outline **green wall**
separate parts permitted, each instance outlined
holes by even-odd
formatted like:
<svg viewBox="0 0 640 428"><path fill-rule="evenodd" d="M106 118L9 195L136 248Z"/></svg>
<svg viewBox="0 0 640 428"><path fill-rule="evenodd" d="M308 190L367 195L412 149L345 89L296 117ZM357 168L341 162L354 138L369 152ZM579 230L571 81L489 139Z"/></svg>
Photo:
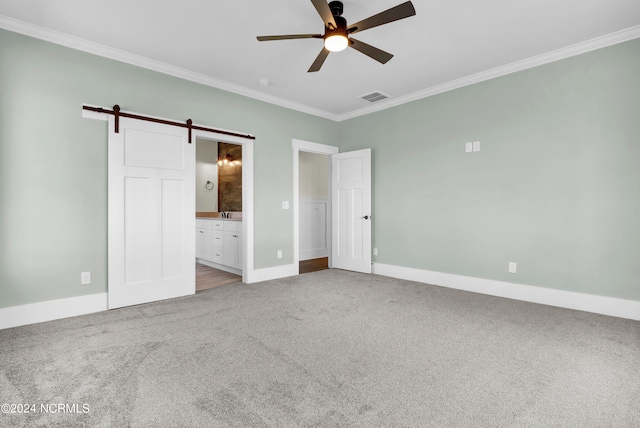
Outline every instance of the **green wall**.
<svg viewBox="0 0 640 428"><path fill-rule="evenodd" d="M0 308L107 291L107 122L81 118L82 103L106 106L118 104L124 109L179 120L191 119L196 123L254 134L257 138L254 147L254 265L259 268L290 264L293 260L293 225L292 210L282 211L280 201L293 199L293 166L291 138L335 145L338 123L122 63L52 44L0 29ZM92 271L92 285L80 286L81 271ZM283 249L283 259L276 259L277 249Z"/></svg>
<svg viewBox="0 0 640 428"><path fill-rule="evenodd" d="M81 104L120 105L123 109L250 133L258 137L254 145L255 268L292 264L293 236L292 210L282 211L280 201L293 199L291 138L341 146L341 151L373 147L374 246L380 250L375 262L621 298L640 300L640 119L640 40L632 41L338 123L2 30L0 34L0 308L107 291L107 123L81 118ZM481 140L481 152L464 153L464 142ZM93 284L81 287L79 274L91 270ZM518 262L518 274L507 274L507 262ZM283 249L284 259L276 259L276 250Z"/></svg>
<svg viewBox="0 0 640 428"><path fill-rule="evenodd" d="M379 252L375 262L635 300L640 298L640 40L635 40L342 122L340 131L341 151L373 147L373 185L374 245ZM481 152L465 153L464 142L480 140ZM507 273L510 260L518 263L518 274Z"/></svg>

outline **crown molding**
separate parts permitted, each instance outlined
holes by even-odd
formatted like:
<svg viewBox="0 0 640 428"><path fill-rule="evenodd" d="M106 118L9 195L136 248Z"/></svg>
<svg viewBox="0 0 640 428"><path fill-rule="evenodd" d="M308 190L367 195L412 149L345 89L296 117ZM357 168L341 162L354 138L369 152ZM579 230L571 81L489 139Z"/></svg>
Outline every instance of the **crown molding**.
<svg viewBox="0 0 640 428"><path fill-rule="evenodd" d="M336 121L343 121L404 104L421 99L492 79L571 57L627 41L640 37L640 25L592 39L546 53L515 62L451 81L409 94L384 101L380 104L370 106L339 115Z"/></svg>
<svg viewBox="0 0 640 428"><path fill-rule="evenodd" d="M373 105L342 114L336 114L250 89L202 74L83 39L22 21L0 15L0 28L22 34L67 47L176 77L300 112L339 122L376 112L481 82L585 53L640 37L640 25L632 27L556 50L434 86Z"/></svg>
<svg viewBox="0 0 640 428"><path fill-rule="evenodd" d="M36 38L49 42L132 65L137 66L186 80L205 85L293 110L313 115L334 121L338 121L338 115L298 103L250 89L202 74L151 59L80 38L11 18L0 15L0 28Z"/></svg>

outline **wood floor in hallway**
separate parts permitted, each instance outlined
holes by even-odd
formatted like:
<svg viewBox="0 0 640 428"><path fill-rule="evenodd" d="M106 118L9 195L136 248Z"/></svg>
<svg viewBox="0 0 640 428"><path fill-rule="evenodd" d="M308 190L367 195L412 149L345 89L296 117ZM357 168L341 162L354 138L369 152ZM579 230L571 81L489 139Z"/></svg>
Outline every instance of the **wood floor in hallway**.
<svg viewBox="0 0 640 428"><path fill-rule="evenodd" d="M325 258L320 258L308 260L300 261L299 264L299 272L300 274L312 272L321 270L328 269L328 257L323 257Z"/></svg>

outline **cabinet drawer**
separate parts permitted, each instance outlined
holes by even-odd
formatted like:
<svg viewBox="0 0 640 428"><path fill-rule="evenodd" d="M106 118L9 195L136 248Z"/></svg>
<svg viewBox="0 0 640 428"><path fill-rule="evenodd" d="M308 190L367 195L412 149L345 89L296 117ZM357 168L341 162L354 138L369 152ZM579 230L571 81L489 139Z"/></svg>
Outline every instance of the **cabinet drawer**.
<svg viewBox="0 0 640 428"><path fill-rule="evenodd" d="M225 222L221 220L212 220L211 223L211 228L215 230L223 230L224 228L224 224Z"/></svg>
<svg viewBox="0 0 640 428"><path fill-rule="evenodd" d="M201 219L196 219L196 229L211 229L211 225L212 221L211 220Z"/></svg>
<svg viewBox="0 0 640 428"><path fill-rule="evenodd" d="M224 231L242 232L242 222L238 221L225 221L224 224Z"/></svg>
<svg viewBox="0 0 640 428"><path fill-rule="evenodd" d="M213 247L218 247L222 248L223 246L223 241L224 233L220 231L213 231L212 234L212 243Z"/></svg>
<svg viewBox="0 0 640 428"><path fill-rule="evenodd" d="M213 251L212 261L216 263L223 264L224 260L223 254L224 256L223 250L218 248L215 248Z"/></svg>

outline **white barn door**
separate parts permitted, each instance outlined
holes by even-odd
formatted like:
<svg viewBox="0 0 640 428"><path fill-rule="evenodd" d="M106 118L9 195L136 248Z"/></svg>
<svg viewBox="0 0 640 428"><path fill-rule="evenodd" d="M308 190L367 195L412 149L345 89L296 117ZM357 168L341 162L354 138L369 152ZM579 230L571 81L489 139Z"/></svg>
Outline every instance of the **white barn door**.
<svg viewBox="0 0 640 428"><path fill-rule="evenodd" d="M114 116L109 117L108 167L108 305L110 309L187 295L195 293L195 144L188 144L187 130L179 127L125 118L120 118L118 134L114 132Z"/></svg>
<svg viewBox="0 0 640 428"><path fill-rule="evenodd" d="M336 154L332 155L332 267L342 269L366 273L371 273L371 148L357 151Z"/></svg>

